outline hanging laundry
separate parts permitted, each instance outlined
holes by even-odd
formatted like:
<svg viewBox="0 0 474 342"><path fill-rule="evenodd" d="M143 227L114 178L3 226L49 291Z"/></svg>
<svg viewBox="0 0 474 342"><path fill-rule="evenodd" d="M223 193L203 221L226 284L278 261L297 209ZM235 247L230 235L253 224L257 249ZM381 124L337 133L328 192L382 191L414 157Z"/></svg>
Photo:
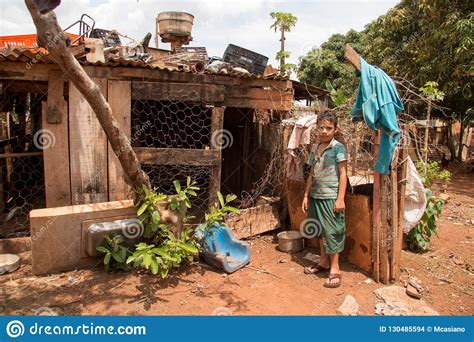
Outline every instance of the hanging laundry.
<svg viewBox="0 0 474 342"><path fill-rule="evenodd" d="M290 157L287 162L287 178L296 181L304 182L303 167L304 162L300 158L296 153L296 149L303 145L307 145L310 144L311 131L316 123L317 119L317 115L311 115L298 119L296 122L289 140L288 147Z"/></svg>
<svg viewBox="0 0 474 342"><path fill-rule="evenodd" d="M382 70L369 64L361 57L361 76L357 98L351 112L352 120L363 118L367 125L374 130L382 129L382 133L380 143L378 156L374 168L376 172L384 175L388 174L394 150L400 138L397 116L404 108L398 93L394 81Z"/></svg>

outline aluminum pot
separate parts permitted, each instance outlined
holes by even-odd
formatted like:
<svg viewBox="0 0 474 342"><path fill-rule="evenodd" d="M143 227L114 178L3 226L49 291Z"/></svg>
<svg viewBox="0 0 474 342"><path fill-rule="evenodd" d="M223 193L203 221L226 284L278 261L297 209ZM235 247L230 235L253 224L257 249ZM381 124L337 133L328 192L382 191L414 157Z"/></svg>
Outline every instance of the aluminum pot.
<svg viewBox="0 0 474 342"><path fill-rule="evenodd" d="M300 232L296 231L284 231L277 234L278 239L278 247L281 251L289 253L295 253L300 251L304 249L304 239Z"/></svg>

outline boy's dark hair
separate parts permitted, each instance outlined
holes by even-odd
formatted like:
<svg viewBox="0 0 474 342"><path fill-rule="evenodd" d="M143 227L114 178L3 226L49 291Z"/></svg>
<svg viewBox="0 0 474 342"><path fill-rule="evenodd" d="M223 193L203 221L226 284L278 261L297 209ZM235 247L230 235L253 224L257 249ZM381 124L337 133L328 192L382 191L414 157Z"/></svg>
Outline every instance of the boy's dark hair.
<svg viewBox="0 0 474 342"><path fill-rule="evenodd" d="M317 122L320 122L326 120L333 123L335 128L337 128L338 120L337 116L331 111L324 111L319 113L318 112Z"/></svg>

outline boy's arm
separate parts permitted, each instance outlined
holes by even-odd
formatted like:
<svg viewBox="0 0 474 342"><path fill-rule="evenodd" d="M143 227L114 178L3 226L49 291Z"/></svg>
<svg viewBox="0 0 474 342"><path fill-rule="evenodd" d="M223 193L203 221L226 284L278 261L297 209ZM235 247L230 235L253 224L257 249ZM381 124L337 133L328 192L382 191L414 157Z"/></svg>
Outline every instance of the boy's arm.
<svg viewBox="0 0 474 342"><path fill-rule="evenodd" d="M307 181L304 195L305 197L309 197L310 189L311 189L312 181L313 175L312 177L313 171L313 167L311 167Z"/></svg>
<svg viewBox="0 0 474 342"><path fill-rule="evenodd" d="M344 211L345 207L345 205L344 200L346 191L347 183L347 161L342 161L338 163L339 177L339 181L338 194L334 207L334 211L337 212Z"/></svg>

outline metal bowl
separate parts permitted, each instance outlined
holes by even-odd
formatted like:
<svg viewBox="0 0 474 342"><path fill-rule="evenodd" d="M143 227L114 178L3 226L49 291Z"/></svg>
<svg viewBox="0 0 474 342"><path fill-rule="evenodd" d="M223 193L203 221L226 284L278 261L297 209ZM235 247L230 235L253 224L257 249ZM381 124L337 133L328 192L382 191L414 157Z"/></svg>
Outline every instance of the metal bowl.
<svg viewBox="0 0 474 342"><path fill-rule="evenodd" d="M304 249L304 240L302 235L297 231L284 231L277 234L278 240L278 247L281 251L289 253L295 253L300 251Z"/></svg>

